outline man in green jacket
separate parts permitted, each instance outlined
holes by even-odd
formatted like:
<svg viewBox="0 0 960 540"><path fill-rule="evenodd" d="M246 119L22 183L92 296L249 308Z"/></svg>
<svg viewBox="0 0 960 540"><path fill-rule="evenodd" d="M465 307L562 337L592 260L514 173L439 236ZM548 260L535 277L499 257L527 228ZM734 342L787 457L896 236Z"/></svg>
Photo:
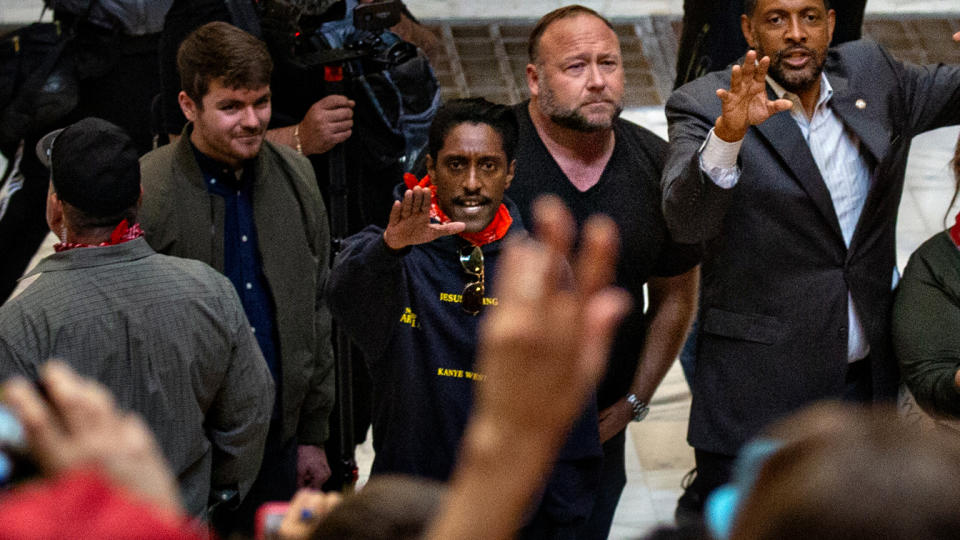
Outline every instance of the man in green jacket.
<svg viewBox="0 0 960 540"><path fill-rule="evenodd" d="M332 356L329 313L321 296L328 271L329 234L325 210L309 161L293 150L263 141L271 113L270 77L273 65L264 43L227 23L217 22L201 26L182 43L177 60L183 89L177 98L189 122L177 142L149 153L141 159L144 191L141 221L148 241L158 252L204 261L225 274L237 290L277 388L277 398L259 478L233 520L223 530L250 530L254 510L264 501L289 499L298 486L319 488L330 474L322 446L328 435L328 419L333 402Z"/></svg>

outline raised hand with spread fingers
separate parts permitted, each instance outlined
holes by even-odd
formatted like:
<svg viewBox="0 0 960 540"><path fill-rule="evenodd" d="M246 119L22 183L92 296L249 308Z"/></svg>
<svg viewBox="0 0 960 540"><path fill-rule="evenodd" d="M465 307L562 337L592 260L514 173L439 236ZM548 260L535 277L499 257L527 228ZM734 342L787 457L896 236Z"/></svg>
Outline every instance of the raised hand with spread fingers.
<svg viewBox="0 0 960 540"><path fill-rule="evenodd" d="M790 109L793 103L786 99L770 100L767 95L766 82L766 75L770 65L770 58L766 56L758 60L756 51L752 50L746 54L743 65L734 65L731 69L730 89L719 88L716 92L722 103L722 115L716 119L714 134L721 139L728 142L740 141L751 126L761 124L775 114Z"/></svg>

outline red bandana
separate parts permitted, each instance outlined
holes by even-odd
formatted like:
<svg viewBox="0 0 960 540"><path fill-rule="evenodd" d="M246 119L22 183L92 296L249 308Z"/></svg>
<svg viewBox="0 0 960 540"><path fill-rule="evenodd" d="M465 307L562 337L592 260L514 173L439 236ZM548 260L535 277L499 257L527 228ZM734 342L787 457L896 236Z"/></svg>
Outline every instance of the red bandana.
<svg viewBox="0 0 960 540"><path fill-rule="evenodd" d="M61 242L54 245L54 249L57 253L77 248L94 247L102 247L120 244L143 236L143 232L138 223L136 223L130 226L125 218L112 232L109 240L101 243L95 246L89 244Z"/></svg>
<svg viewBox="0 0 960 540"><path fill-rule="evenodd" d="M947 230L954 243L960 248L960 213L957 214L956 220L954 225Z"/></svg>
<svg viewBox="0 0 960 540"><path fill-rule="evenodd" d="M505 236L513 221L505 205L502 202L492 221L482 231L471 233L461 233L458 235L475 246L481 246L499 240ZM430 217L439 220L441 224L452 221L439 207L436 196L436 186L432 184L429 174L419 181L413 174L405 173L404 180L408 189L418 186L431 189L431 204Z"/></svg>

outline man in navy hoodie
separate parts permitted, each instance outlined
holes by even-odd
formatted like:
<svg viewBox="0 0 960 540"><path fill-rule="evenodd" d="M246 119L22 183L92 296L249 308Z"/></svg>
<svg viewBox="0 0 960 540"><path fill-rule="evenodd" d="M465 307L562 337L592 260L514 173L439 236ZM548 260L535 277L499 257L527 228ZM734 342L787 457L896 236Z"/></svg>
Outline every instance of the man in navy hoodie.
<svg viewBox="0 0 960 540"><path fill-rule="evenodd" d="M371 474L399 473L444 480L450 475L471 407L474 388L485 376L474 371L479 315L485 310L496 309L500 299L489 295L504 237L524 232L515 206L503 196L515 173L516 120L508 108L479 98L450 101L439 111L430 129L427 169L429 175L420 181L408 174L405 189L400 186L385 229L373 225L348 238L331 271L327 293L333 316L363 351L373 378L373 445L376 453ZM524 532L525 537L556 537L557 512L550 509L544 519L539 512L532 514L533 529ZM516 373L517 378L534 374Z"/></svg>

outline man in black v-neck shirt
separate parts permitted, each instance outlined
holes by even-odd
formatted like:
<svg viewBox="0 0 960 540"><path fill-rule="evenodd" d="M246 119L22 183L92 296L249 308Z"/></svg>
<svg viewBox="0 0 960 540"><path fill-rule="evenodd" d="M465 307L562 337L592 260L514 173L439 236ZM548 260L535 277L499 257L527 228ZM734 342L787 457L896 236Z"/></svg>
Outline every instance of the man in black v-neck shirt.
<svg viewBox="0 0 960 540"><path fill-rule="evenodd" d="M606 538L625 482L624 459L625 428L631 420L642 420L654 391L677 355L695 311L700 247L673 243L661 212L659 182L668 144L648 130L619 118L623 89L623 67L619 44L609 22L590 9L576 6L557 9L541 18L531 34L527 79L532 99L515 107L520 129L516 174L508 194L519 206L523 219L529 219L533 199L544 193L557 194L570 208L580 226L593 213L609 214L619 228L621 242L616 284L630 292L635 305L622 324L609 358L607 374L597 390L598 428L605 455L599 492L594 498L588 521L578 530L577 538ZM645 315L643 285L649 285L649 309ZM571 440L563 452L588 442Z"/></svg>

